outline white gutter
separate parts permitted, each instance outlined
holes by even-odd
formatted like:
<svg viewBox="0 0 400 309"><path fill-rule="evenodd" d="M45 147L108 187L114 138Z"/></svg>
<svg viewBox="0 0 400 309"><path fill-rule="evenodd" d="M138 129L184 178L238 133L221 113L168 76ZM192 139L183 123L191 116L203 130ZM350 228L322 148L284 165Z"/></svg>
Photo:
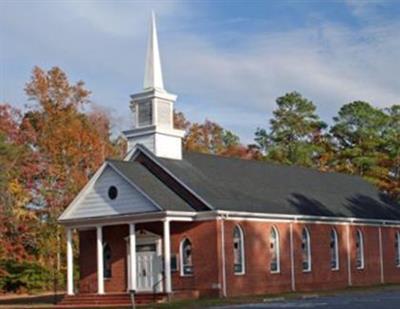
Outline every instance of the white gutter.
<svg viewBox="0 0 400 309"><path fill-rule="evenodd" d="M335 223L342 223L346 222L355 223L368 224L385 225L389 225L391 224L396 225L400 225L400 221L394 220L370 219L366 219L351 217L333 217L323 216L301 215L289 215L285 214L263 213L250 212L236 211L232 211L218 210L214 212L218 215L229 215L230 218L237 217L250 218L277 219L281 220L298 221L317 221ZM197 213L200 214L196 217L201 217L201 213Z"/></svg>
<svg viewBox="0 0 400 309"><path fill-rule="evenodd" d="M293 225L291 222L290 227L290 254L291 272L291 288L293 292L296 291L295 276L295 272L294 253L294 249L293 230Z"/></svg>
<svg viewBox="0 0 400 309"><path fill-rule="evenodd" d="M220 217L221 223L221 249L222 269L222 289L223 297L227 297L227 291L226 282L227 284L226 277L226 272L225 253L225 239L224 220L224 216L222 216Z"/></svg>
<svg viewBox="0 0 400 309"><path fill-rule="evenodd" d="M167 217L173 221L185 221L190 222L195 220L194 218L196 214L195 212L156 211L156 212L143 213L137 214L130 214L109 216L86 218L73 219L63 220L59 220L59 223L67 227L72 228L85 228L94 227L100 224L104 226L137 223L142 223L159 221L164 219Z"/></svg>

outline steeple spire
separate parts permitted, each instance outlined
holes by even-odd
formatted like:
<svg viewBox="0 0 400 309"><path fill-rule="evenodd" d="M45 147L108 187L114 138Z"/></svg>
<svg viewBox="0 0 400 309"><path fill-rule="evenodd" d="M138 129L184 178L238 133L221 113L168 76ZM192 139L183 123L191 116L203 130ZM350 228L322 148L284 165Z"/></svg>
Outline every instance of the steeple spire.
<svg viewBox="0 0 400 309"><path fill-rule="evenodd" d="M150 28L150 33L149 37L147 54L145 68L144 85L144 89L155 89L164 90L163 80L162 73L158 42L155 15L153 11L152 12Z"/></svg>
<svg viewBox="0 0 400 309"><path fill-rule="evenodd" d="M173 124L174 106L177 96L168 92L164 89L158 44L156 26L154 13L152 13L145 72L144 85L144 90L138 93L131 95L130 107L133 114L132 120L133 128L123 132L128 142L128 151L133 151L140 144L159 157L179 160L182 159L182 139L185 133L184 131L175 129Z"/></svg>

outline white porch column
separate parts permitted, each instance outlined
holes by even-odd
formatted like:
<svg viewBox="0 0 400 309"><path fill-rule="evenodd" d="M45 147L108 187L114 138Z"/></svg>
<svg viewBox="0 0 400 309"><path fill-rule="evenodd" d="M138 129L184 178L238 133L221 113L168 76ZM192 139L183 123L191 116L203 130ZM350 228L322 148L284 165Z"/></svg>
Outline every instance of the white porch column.
<svg viewBox="0 0 400 309"><path fill-rule="evenodd" d="M136 270L136 241L135 228L135 224L129 224L129 230L130 258L130 282L131 284L130 289L136 291L137 287Z"/></svg>
<svg viewBox="0 0 400 309"><path fill-rule="evenodd" d="M68 227L67 232L67 294L70 295L74 295L73 273L73 252L72 233L72 229Z"/></svg>
<svg viewBox="0 0 400 309"><path fill-rule="evenodd" d="M97 270L98 290L98 294L104 294L104 281L103 264L103 253L102 226L97 226Z"/></svg>
<svg viewBox="0 0 400 309"><path fill-rule="evenodd" d="M170 222L168 218L163 222L163 231L164 251L164 263L165 283L165 293L172 293L171 280L170 257Z"/></svg>

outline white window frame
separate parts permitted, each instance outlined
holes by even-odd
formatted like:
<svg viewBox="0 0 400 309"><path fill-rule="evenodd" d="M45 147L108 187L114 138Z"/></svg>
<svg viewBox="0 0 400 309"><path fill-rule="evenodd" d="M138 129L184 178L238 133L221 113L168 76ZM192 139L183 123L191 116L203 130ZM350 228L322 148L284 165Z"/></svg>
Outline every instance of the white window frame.
<svg viewBox="0 0 400 309"><path fill-rule="evenodd" d="M361 270L365 268L365 264L364 249L364 237L362 231L359 229L357 229L356 234L356 264L357 269ZM360 252L360 266L357 265L358 263L357 250L361 251ZM359 246L357 249L357 243L359 237Z"/></svg>
<svg viewBox="0 0 400 309"><path fill-rule="evenodd" d="M312 270L312 266L311 247L311 239L309 231L307 227L303 227L301 236L302 252L302 266L303 272L311 272ZM306 242L307 248L307 257L308 267L309 268L305 269L303 267L304 262L303 257L304 250L303 245L303 237L304 231L305 231L307 243Z"/></svg>
<svg viewBox="0 0 400 309"><path fill-rule="evenodd" d="M181 240L179 248L180 254L179 253L180 257L179 259L180 261L180 276L183 277L189 277L193 276L193 247L192 243L189 238L186 237ZM183 245L186 240L189 241L190 244L192 248L192 273L190 274L185 274L184 271L183 253Z"/></svg>
<svg viewBox="0 0 400 309"><path fill-rule="evenodd" d="M400 268L400 233L398 230L395 235L395 248L396 252L395 253L395 261L396 267ZM396 246L397 243L397 248Z"/></svg>
<svg viewBox="0 0 400 309"><path fill-rule="evenodd" d="M339 247L339 243L338 234L335 228L333 228L331 229L330 238L331 242L332 240L332 236L333 234L334 246L335 261L336 266L334 267L333 268L331 264L331 270L334 271L338 271L340 268ZM331 246L330 249L331 250L332 250Z"/></svg>
<svg viewBox="0 0 400 309"><path fill-rule="evenodd" d="M234 274L237 275L244 275L245 273L245 261L244 236L243 230L240 225L235 225L233 232L236 230L234 229L238 229L239 233L240 243L240 247L241 265L242 271L240 272L236 272L234 268ZM234 255L235 257L235 252Z"/></svg>
<svg viewBox="0 0 400 309"><path fill-rule="evenodd" d="M271 240L272 232L276 233L275 234L275 244L274 242L275 248L274 247L275 252L277 261L276 260L277 265L277 269L275 270L271 270L271 264L272 260L271 258L270 265L270 272L273 273L280 273L280 235L278 229L274 226L272 226L270 230L269 245L271 245Z"/></svg>

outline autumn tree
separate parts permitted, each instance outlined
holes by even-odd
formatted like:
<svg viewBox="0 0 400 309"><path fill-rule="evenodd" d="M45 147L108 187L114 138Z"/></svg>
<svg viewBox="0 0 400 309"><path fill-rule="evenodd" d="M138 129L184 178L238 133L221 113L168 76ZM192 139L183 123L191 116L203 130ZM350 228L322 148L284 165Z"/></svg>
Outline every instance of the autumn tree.
<svg viewBox="0 0 400 309"><path fill-rule="evenodd" d="M41 155L40 172L36 178L35 197L32 202L36 208L41 210L42 216L46 223L42 231L41 246L44 259L49 258L54 264L53 252L60 252L60 239L63 235L59 229L57 222L57 218L108 156L112 156L115 152L110 139L110 123L106 114L97 109L93 109L90 113L84 111L91 105L90 98L90 91L86 89L82 80L72 85L66 75L60 68L54 67L47 72L35 66L30 82L26 86L25 90L29 100L33 103L25 114L24 120L30 124L35 134L35 139L29 146ZM57 260L57 268L61 267L59 254Z"/></svg>
<svg viewBox="0 0 400 309"><path fill-rule="evenodd" d="M29 203L32 198L32 188L38 169L39 156L33 152L28 143L34 139L34 134L27 124L23 123L20 111L7 104L1 104L0 107L0 236L0 260L11 259L19 261L30 258L35 254L37 237L36 232L36 228L39 223L35 212L29 208Z"/></svg>
<svg viewBox="0 0 400 309"><path fill-rule="evenodd" d="M389 171L381 180L380 186L384 190L388 192L395 198L400 199L400 105L393 105L392 107L385 109L385 112L389 117L387 125L385 130L383 133L384 143L384 147L385 159L379 163Z"/></svg>
<svg viewBox="0 0 400 309"><path fill-rule="evenodd" d="M270 126L269 130L261 128L257 129L255 136L255 141L264 153L267 159L286 164L294 164L306 166L317 166L317 162L324 152L324 148L318 142L326 142L326 139L322 138L323 132L327 125L322 121L316 113L316 106L297 92L292 92L276 99L277 108L273 113L273 117L270 121Z"/></svg>

